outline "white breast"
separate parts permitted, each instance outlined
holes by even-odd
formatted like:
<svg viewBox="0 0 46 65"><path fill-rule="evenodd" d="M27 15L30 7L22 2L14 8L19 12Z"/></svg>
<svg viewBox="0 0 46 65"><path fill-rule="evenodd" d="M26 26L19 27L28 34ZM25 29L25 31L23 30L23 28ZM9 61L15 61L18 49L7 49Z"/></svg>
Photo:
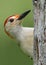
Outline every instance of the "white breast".
<svg viewBox="0 0 46 65"><path fill-rule="evenodd" d="M11 32L14 37L18 39L17 40L21 41L20 42L20 46L24 53L28 54L29 56L33 55L33 34L34 28L24 27L20 27L22 28L18 27L17 30L15 26L14 28Z"/></svg>
<svg viewBox="0 0 46 65"><path fill-rule="evenodd" d="M25 54L26 52L29 56L33 55L33 34L34 28L32 28L22 27L23 30L21 31L19 35L19 39L21 42L21 47L24 52Z"/></svg>

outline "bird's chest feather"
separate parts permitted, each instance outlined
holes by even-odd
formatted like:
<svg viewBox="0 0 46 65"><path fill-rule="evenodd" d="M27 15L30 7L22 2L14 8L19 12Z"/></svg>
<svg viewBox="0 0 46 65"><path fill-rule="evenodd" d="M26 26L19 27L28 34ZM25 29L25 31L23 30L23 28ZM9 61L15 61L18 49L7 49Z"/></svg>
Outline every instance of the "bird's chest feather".
<svg viewBox="0 0 46 65"><path fill-rule="evenodd" d="M24 52L30 55L32 55L33 51L33 29L32 31L25 29L27 30L24 30L22 31L19 39L20 39L21 43L21 47Z"/></svg>
<svg viewBox="0 0 46 65"><path fill-rule="evenodd" d="M32 55L33 51L33 30L35 29L29 28L23 28L25 27L21 28L20 30L20 28L17 30L13 29L11 32L14 37L19 41L20 41L20 46L21 48L24 52L25 53L29 55Z"/></svg>

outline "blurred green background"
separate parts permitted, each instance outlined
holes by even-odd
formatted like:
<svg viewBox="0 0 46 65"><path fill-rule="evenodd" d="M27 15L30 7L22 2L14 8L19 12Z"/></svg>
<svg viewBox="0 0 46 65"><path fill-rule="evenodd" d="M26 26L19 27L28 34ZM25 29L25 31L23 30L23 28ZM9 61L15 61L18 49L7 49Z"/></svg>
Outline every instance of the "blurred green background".
<svg viewBox="0 0 46 65"><path fill-rule="evenodd" d="M17 41L12 39L5 34L4 29L4 25L3 25L6 18L11 15L16 14L20 14L24 12L25 12L25 11L30 9L31 11L30 15L29 13L27 17L25 17L24 21L23 19L24 23L23 21L23 26L32 27L34 26L33 21L33 5L32 0L0 0L0 65L33 65L33 61L25 54L22 52L21 51L19 47L18 47L16 43L17 43Z"/></svg>

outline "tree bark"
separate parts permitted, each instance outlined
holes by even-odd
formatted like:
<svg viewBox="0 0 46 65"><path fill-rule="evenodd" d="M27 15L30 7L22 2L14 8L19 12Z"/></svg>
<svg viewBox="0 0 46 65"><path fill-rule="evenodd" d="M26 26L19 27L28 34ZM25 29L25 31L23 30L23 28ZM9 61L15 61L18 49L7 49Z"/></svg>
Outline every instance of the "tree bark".
<svg viewBox="0 0 46 65"><path fill-rule="evenodd" d="M46 0L33 0L34 12L34 50L33 48L34 54L34 58L33 56L34 61L34 65L46 65Z"/></svg>

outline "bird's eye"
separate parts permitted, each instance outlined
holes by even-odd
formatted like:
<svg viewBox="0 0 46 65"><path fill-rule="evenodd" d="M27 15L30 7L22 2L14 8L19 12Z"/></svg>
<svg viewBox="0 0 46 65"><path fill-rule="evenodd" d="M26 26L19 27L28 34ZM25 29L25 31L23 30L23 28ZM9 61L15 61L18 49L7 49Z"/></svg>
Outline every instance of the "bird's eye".
<svg viewBox="0 0 46 65"><path fill-rule="evenodd" d="M12 22L15 20L13 19L8 20L11 22Z"/></svg>

